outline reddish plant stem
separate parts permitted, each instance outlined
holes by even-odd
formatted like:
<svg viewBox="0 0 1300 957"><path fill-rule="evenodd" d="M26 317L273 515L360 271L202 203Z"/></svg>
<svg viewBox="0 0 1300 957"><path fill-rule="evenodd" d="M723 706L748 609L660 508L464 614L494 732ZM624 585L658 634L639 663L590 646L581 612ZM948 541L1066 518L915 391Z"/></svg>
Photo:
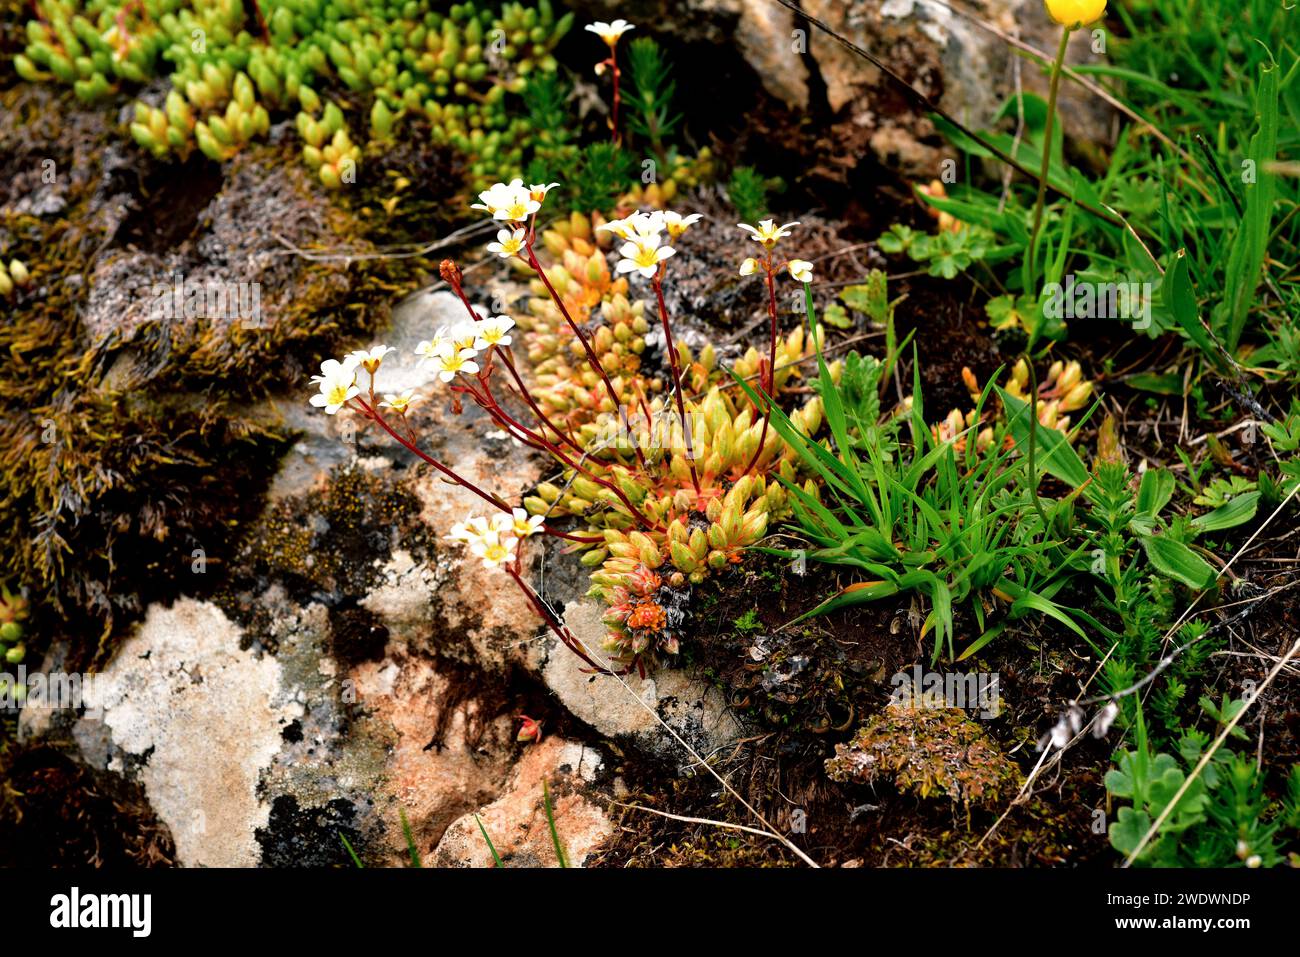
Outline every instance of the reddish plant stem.
<svg viewBox="0 0 1300 957"><path fill-rule="evenodd" d="M493 506L508 514L513 516L513 508L498 497L487 492L458 474L420 449L413 441L409 441L392 428L383 417L363 400L355 399L357 403L369 418L375 421L392 437L404 447L459 485L469 490ZM577 536L544 526L541 528L546 534L586 544L593 544L604 541L603 537L591 538Z"/></svg>
<svg viewBox="0 0 1300 957"><path fill-rule="evenodd" d="M518 570L511 566L505 566L507 572L515 581L536 612L546 623L559 640L599 674L614 675L626 672L614 672L601 666L590 657L564 623L559 620L549 607L523 579Z"/></svg>
<svg viewBox="0 0 1300 957"><path fill-rule="evenodd" d="M635 506L617 484L598 475L570 457L544 436L529 429L504 411L491 393L489 383L481 380L485 394L481 396L471 388L463 387L492 418L494 422L510 431L531 447L549 454L565 465L613 493L628 510L632 517L645 528L657 531L666 531L663 527L651 521Z"/></svg>
<svg viewBox="0 0 1300 957"><path fill-rule="evenodd" d="M678 353L673 338L662 288L663 266L653 277L652 283L656 296L668 354L670 368L673 378L675 397L683 434L692 482L697 496L697 502L702 493L697 473L691 431L685 412Z"/></svg>
<svg viewBox="0 0 1300 957"><path fill-rule="evenodd" d="M609 60L611 68L613 86L612 103L612 129L613 141L616 146L621 145L621 132L619 126L619 111L621 95L620 90L620 72L617 60L616 48L612 47Z"/></svg>
<svg viewBox="0 0 1300 957"><path fill-rule="evenodd" d="M524 384L510 355L499 349L511 374L518 386L520 396L540 421L580 455L585 453L569 433L556 427L536 404L527 388ZM466 309L473 321L482 321L463 291L458 272L453 269L446 273L448 281ZM535 219L535 215L529 224L529 241L532 241ZM486 367L480 377L481 382L485 379Z"/></svg>
<svg viewBox="0 0 1300 957"><path fill-rule="evenodd" d="M538 451L544 451L614 493L643 527L654 530L659 528L639 511L616 484L602 478L565 456L561 450L544 436L529 429L507 414L491 394L489 379L490 353L478 378L483 390L482 396L469 385L461 386L496 422L511 431L522 433L521 439ZM540 420L583 457L586 453L579 445L556 427L534 402L517 371L509 354L502 350L493 350L500 352L512 375L518 384L521 397ZM472 320L482 321L464 293L458 268L449 261L445 261L441 273L466 308ZM542 271L530 247L530 263L541 276L557 305L581 339L582 335L573 322ZM588 346L588 354L603 379L604 372ZM594 543L596 539L582 539L564 535L574 541L586 541ZM612 385L605 379L606 384L613 398Z"/></svg>
<svg viewBox="0 0 1300 957"><path fill-rule="evenodd" d="M649 407L643 390L639 382L633 381L633 387L636 393L636 397L647 424L648 429L653 421L653 417ZM626 422L630 427L630 422Z"/></svg>
<svg viewBox="0 0 1300 957"><path fill-rule="evenodd" d="M774 385L776 345L778 333L778 324L774 274L769 257L766 273L766 280L769 296L770 336L769 358L764 373L765 384L764 389L768 407L764 416L763 426L756 451L744 470L747 474L755 465L763 451L771 417L771 407L775 390Z"/></svg>
<svg viewBox="0 0 1300 957"><path fill-rule="evenodd" d="M567 323L581 343L591 368L598 374L613 405L613 413L619 414L620 402L608 376L585 335L569 313L561 298L555 290L536 257L531 240L526 246L528 263L542 281L550 297ZM646 463L641 449L632 432L634 452L641 470L646 471Z"/></svg>
<svg viewBox="0 0 1300 957"><path fill-rule="evenodd" d="M513 514L510 506L497 496L483 490L473 483L465 479L406 439L393 429L383 417L363 400L354 399L368 417L375 421L392 437L414 454L456 483L471 491L495 507L509 514Z"/></svg>
<svg viewBox="0 0 1300 957"><path fill-rule="evenodd" d="M471 319L476 322L482 321L480 317L469 301L463 290L458 268L442 272L451 287L466 309Z"/></svg>
<svg viewBox="0 0 1300 957"><path fill-rule="evenodd" d="M520 396L528 405L538 419L570 447L580 454L584 454L584 450L576 442L569 433L558 428L540 408L535 401L526 387L513 361L511 352L507 349L497 348L518 387Z"/></svg>
<svg viewBox="0 0 1300 957"><path fill-rule="evenodd" d="M767 391L770 399L774 390L774 383L776 348L778 333L778 320L774 272L769 261L769 267L766 274L766 281L769 297L770 334L769 357L766 371L768 380Z"/></svg>
<svg viewBox="0 0 1300 957"><path fill-rule="evenodd" d="M270 37L269 29L258 0L247 0L252 7L256 17L262 37L265 41L270 42Z"/></svg>

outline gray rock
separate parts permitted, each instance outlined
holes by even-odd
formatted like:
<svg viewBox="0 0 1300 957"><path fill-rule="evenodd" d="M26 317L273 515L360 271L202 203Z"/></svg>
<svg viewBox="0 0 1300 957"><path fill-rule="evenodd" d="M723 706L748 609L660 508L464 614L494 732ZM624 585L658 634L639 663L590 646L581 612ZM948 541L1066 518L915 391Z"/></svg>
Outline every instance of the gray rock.
<svg viewBox="0 0 1300 957"><path fill-rule="evenodd" d="M557 642L543 667L542 678L569 711L605 735L683 768L697 762L681 742L685 742L704 759L736 742L743 734L742 726L717 688L691 678L682 669L662 668L643 679L634 674L621 677L591 674L588 666ZM568 628L597 661L604 659L598 652L607 629L602 622L603 609L589 600L565 610Z"/></svg>
<svg viewBox="0 0 1300 957"><path fill-rule="evenodd" d="M808 128L809 135L825 134L814 148L810 137L807 151L825 156L821 171L852 170L861 154L874 154L879 161L912 179L935 178L950 150L939 146L935 128L922 109L900 104L899 89L874 66L816 27L807 27L774 0L576 0L576 8L593 19L627 18L645 32L663 33L685 41L734 46L763 88L797 115L808 111L813 90L823 90L832 118L828 129ZM994 33L939 0L801 0L800 7L852 42L881 58L921 93L936 99L951 114L974 128L986 127L1016 88L1016 64L1020 63L1021 88L1046 96L1046 76ZM1005 34L1014 34L1051 56L1060 34L1038 0L974 0L961 6ZM1062 119L1067 134L1091 142L1109 142L1112 113L1106 105L1067 82L1062 86ZM1071 40L1069 62L1096 62L1104 58L1092 52L1090 32L1080 30Z"/></svg>
<svg viewBox="0 0 1300 957"><path fill-rule="evenodd" d="M239 629L211 604L183 599L170 608L151 606L145 620L88 690L86 706L101 716L83 718L86 722L101 721L114 742L108 769L125 772L132 757L141 763L139 775L153 809L172 832L180 862L190 866L251 866L260 860L254 830L265 824L267 809L257 792L261 773L281 746L283 728L302 714L302 705L283 683L280 664L273 658L241 650Z"/></svg>

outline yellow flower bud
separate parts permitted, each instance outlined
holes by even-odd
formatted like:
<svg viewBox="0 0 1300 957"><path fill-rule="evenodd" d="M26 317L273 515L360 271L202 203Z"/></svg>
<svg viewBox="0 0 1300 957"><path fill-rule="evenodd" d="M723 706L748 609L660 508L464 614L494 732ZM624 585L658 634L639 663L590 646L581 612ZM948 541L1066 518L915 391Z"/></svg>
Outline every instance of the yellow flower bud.
<svg viewBox="0 0 1300 957"><path fill-rule="evenodd" d="M1028 385L1029 377L1029 372L1027 364L1023 358L1020 358L1012 369L1012 381L1018 386L1022 388Z"/></svg>
<svg viewBox="0 0 1300 957"><path fill-rule="evenodd" d="M1094 383L1086 381L1075 386L1065 397L1061 405L1062 411L1072 411L1083 407L1091 395Z"/></svg>
<svg viewBox="0 0 1300 957"><path fill-rule="evenodd" d="M1057 385L1060 392L1068 392L1074 388L1082 379L1082 372L1080 364L1076 361L1072 361L1064 368L1064 372L1059 376Z"/></svg>

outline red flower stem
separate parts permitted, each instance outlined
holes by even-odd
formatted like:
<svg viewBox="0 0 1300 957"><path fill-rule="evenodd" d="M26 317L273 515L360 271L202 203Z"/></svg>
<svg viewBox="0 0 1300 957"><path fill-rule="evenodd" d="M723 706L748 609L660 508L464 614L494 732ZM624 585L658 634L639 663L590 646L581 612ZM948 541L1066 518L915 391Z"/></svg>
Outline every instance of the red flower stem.
<svg viewBox="0 0 1300 957"><path fill-rule="evenodd" d="M390 426L388 422L374 409L366 404L363 400L354 399L367 415L375 421L392 437L404 447L459 485L469 490L490 504L509 515L513 515L512 507L496 496L481 489L420 449L413 442L406 439ZM579 541L577 537L543 526L542 530L546 533L558 537Z"/></svg>
<svg viewBox="0 0 1300 957"><path fill-rule="evenodd" d="M497 508L512 515L512 508L497 496L487 492L460 476L442 463L428 455L412 443L408 441L389 425L387 421L363 400L354 399L370 418L377 422L389 435L428 464L461 486L466 488Z"/></svg>
<svg viewBox="0 0 1300 957"><path fill-rule="evenodd" d="M543 283L550 297L569 326L581 342L590 366L597 372L613 405L614 414L619 414L620 402L605 370L591 347L587 338L570 314L567 308L555 290L536 257L531 241L526 247L528 255L527 260ZM632 432L634 453L642 470L646 470L646 463L643 454Z"/></svg>
<svg viewBox="0 0 1300 957"><path fill-rule="evenodd" d="M511 350L498 347L498 351L502 356L505 364L519 388L519 394L542 423L579 454L583 454L584 450L575 441L569 433L558 428L540 408L535 401L526 387L513 361Z"/></svg>
<svg viewBox="0 0 1300 957"><path fill-rule="evenodd" d="M506 565L506 571L515 581L536 612L546 623L559 640L599 674L615 675L616 673L601 666L590 657L564 624L558 619L549 607L524 580L516 568Z"/></svg>
<svg viewBox="0 0 1300 957"><path fill-rule="evenodd" d="M537 450L547 452L569 468L581 473L590 480L612 492L628 510L632 517L648 530L667 531L663 527L649 520L630 500L617 484L598 475L583 465L580 460L576 462L543 436L529 429L504 411L489 390L487 383L483 383L485 388L485 396L482 400L473 389L466 389L497 424L512 432L522 433L518 437Z"/></svg>
<svg viewBox="0 0 1300 957"><path fill-rule="evenodd" d="M613 85L612 108L612 127L613 141L615 145L621 145L621 133L619 127L620 86L620 72L617 61L616 49L612 46L609 61L611 68Z"/></svg>
<svg viewBox="0 0 1300 957"><path fill-rule="evenodd" d="M458 276L453 272L448 279L449 284L468 312L472 320L476 322L482 321L480 317L469 301L464 292Z"/></svg>
<svg viewBox="0 0 1300 957"><path fill-rule="evenodd" d="M653 277L652 283L656 296L669 357L670 369L673 377L676 402L682 429L692 481L697 497L702 494L696 468L691 431L685 412L678 353L673 340L669 319L662 288L663 266Z"/></svg>
<svg viewBox="0 0 1300 957"><path fill-rule="evenodd" d="M557 428L538 407L519 375L510 355L504 349L498 348L494 351L501 353L510 372L518 385L521 398L525 401L536 416L542 422L579 454L584 454L584 450L572 439L571 435ZM473 321L478 322L482 319L473 307L465 294L457 272L451 271L448 275L448 282L466 309ZM488 361L480 373L479 378L485 385L488 372ZM535 215L529 225L531 239Z"/></svg>
<svg viewBox="0 0 1300 957"><path fill-rule="evenodd" d="M650 428L653 422L653 417L640 382L634 382L633 387L642 412L647 424L647 428ZM629 427L630 429L630 422L628 422Z"/></svg>
<svg viewBox="0 0 1300 957"><path fill-rule="evenodd" d="M258 23L262 38L268 42L270 41L270 34L267 23L258 0L250 0L252 6Z"/></svg>
<svg viewBox="0 0 1300 957"><path fill-rule="evenodd" d="M766 280L769 296L770 336L769 357L767 369L768 384L767 391L770 400L775 390L774 378L775 368L776 348L778 333L778 321L774 274L770 261L766 276Z"/></svg>

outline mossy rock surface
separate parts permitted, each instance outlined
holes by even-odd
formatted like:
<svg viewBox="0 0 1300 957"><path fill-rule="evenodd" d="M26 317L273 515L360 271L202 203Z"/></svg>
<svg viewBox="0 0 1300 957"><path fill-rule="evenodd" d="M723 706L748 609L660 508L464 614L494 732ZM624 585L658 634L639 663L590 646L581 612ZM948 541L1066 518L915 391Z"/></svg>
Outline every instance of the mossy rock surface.
<svg viewBox="0 0 1300 957"><path fill-rule="evenodd" d="M118 142L109 110L84 108L40 85L0 91L0 139L8 145L0 169L0 254L29 262L32 277L0 322L0 347L8 357L0 378L0 519L8 530L1 568L31 590L38 618L34 634L73 638L81 665L105 660L115 640L150 601L198 591L216 575L194 575L195 563L219 569L259 501L291 434L279 420L250 413L256 398L300 387L321 355L349 346L384 318L392 302L420 276L420 260L373 257L364 196L355 211L336 202L295 162L285 143L256 144L221 166L194 158L184 164L160 163Z"/></svg>

